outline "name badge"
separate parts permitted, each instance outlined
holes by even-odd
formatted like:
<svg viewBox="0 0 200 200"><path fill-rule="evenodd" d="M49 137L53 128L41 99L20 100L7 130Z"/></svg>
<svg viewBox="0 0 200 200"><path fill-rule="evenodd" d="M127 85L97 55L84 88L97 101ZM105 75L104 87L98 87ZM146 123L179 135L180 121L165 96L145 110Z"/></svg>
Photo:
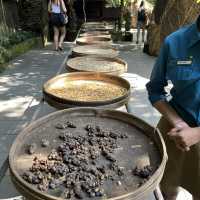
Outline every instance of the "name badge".
<svg viewBox="0 0 200 200"><path fill-rule="evenodd" d="M181 61L177 61L177 65L191 65L192 64L192 60L179 60Z"/></svg>

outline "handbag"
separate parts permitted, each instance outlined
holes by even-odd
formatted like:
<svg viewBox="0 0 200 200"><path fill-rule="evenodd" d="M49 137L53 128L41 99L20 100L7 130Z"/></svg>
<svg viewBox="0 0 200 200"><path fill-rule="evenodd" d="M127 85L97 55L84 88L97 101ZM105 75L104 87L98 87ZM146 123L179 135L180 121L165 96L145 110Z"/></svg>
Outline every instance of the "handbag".
<svg viewBox="0 0 200 200"><path fill-rule="evenodd" d="M64 13L60 13L60 20L63 25L66 25L68 22L68 16Z"/></svg>

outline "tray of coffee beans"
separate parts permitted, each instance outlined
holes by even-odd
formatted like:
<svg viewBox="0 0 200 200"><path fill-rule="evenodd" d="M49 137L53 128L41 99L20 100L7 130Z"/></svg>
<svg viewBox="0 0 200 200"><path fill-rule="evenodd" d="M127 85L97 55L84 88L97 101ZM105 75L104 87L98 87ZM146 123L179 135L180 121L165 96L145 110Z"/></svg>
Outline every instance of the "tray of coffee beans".
<svg viewBox="0 0 200 200"><path fill-rule="evenodd" d="M159 132L143 121L129 114L114 110L109 110L93 108L75 108L55 112L38 120L31 124L19 134L13 144L9 154L9 163L12 180L14 184L19 191L25 198L37 200L46 199L52 200L69 199L121 199L126 199L141 200L158 186L163 174L167 157L163 139Z"/></svg>

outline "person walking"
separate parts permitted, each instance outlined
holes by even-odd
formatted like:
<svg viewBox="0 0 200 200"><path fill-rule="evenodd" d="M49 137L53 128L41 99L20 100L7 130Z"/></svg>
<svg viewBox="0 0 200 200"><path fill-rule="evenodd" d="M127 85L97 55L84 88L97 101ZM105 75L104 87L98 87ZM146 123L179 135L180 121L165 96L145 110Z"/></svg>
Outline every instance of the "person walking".
<svg viewBox="0 0 200 200"><path fill-rule="evenodd" d="M54 35L54 43L55 49L56 51L61 50L62 52L63 48L63 42L66 34L66 30L65 25L63 21L64 19L64 15L66 15L67 11L65 4L63 0L49 0L48 9L48 10L50 14L50 21L53 27Z"/></svg>
<svg viewBox="0 0 200 200"><path fill-rule="evenodd" d="M137 37L136 44L140 43L139 42L140 36L140 29L142 29L142 42L144 43L145 32L145 28L147 19L147 15L145 7L145 2L143 1L142 0L138 9L137 18Z"/></svg>
<svg viewBox="0 0 200 200"><path fill-rule="evenodd" d="M192 24L182 28L166 37L158 58L152 71L150 80L146 86L149 95L149 99L154 107L162 114L162 116L157 126L162 134L166 144L169 159L165 169L164 176L161 182L161 188L166 200L175 200L178 193L178 187L181 186L189 191L193 195L193 199L200 200L200 14L196 22ZM164 88L168 85L168 81L172 81L173 87L170 91L171 95L170 99L167 98L167 94Z"/></svg>

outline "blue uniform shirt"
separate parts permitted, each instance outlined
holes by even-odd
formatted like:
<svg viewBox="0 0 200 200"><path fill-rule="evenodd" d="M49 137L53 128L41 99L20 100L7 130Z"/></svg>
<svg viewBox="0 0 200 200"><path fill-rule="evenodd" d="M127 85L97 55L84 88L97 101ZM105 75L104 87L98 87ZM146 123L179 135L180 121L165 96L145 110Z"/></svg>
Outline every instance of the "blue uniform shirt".
<svg viewBox="0 0 200 200"><path fill-rule="evenodd" d="M168 85L168 80L172 81L173 87L170 92L172 98L169 103L184 120L188 123L192 125L200 125L200 33L197 27L197 23L184 27L173 33L166 38L163 45L159 56L156 62L151 75L150 82L146 86L149 95L149 99L152 104L160 100L166 101L166 93L164 87Z"/></svg>

